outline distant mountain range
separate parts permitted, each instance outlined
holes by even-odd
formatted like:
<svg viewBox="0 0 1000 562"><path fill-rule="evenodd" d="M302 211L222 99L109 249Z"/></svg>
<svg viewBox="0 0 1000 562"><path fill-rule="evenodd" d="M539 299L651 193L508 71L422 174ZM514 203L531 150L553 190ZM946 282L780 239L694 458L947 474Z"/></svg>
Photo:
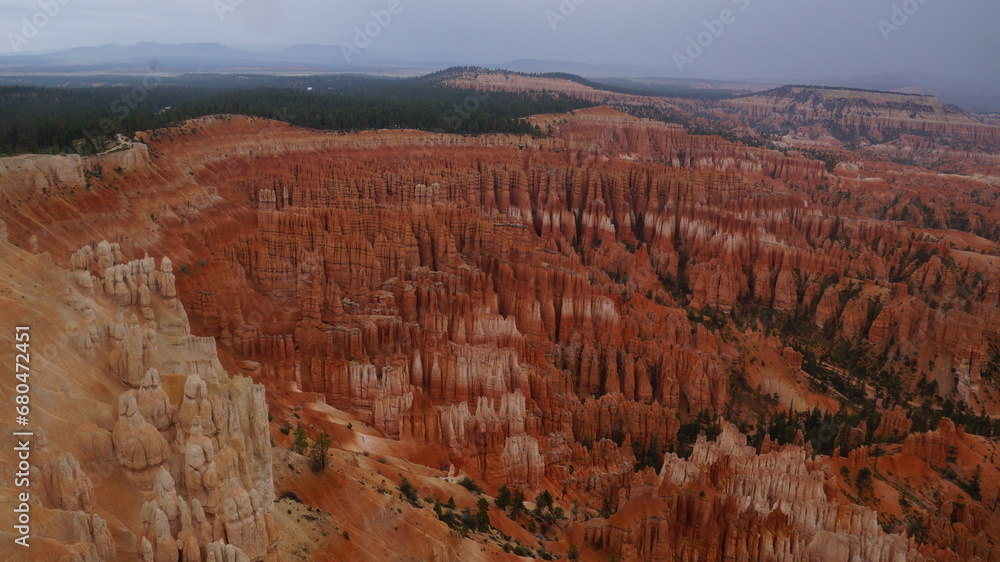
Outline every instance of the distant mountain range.
<svg viewBox="0 0 1000 562"><path fill-rule="evenodd" d="M57 52L10 55L0 55L0 74L63 73L91 73L96 72L133 74L148 67L155 67L158 71L170 74L197 72L242 72L255 71L265 73L294 72L369 72L413 69L434 70L442 66L430 63L409 64L380 57L375 53L365 51L347 60L339 45L298 45L268 52L250 52L215 43L166 44L146 42L130 45L109 44L89 47L81 47Z"/></svg>
<svg viewBox="0 0 1000 562"><path fill-rule="evenodd" d="M0 75L65 74L143 74L151 67L160 73L179 74L198 72L233 73L364 73L398 75L416 75L455 65L456 61L410 61L368 50L354 53L348 61L340 45L299 44L283 48L243 50L216 43L193 43L171 44L141 42L131 45L108 44L47 53L0 55ZM963 84L941 77L886 74L863 77L789 77L779 80L746 78L737 80L679 77L672 69L665 67L622 64L600 64L532 59L482 64L482 66L529 73L566 72L597 80L604 79L619 86L647 87L651 85L683 84L687 87L756 91L788 83L802 83L934 95L947 102L962 106L974 112L1000 112L1000 84Z"/></svg>

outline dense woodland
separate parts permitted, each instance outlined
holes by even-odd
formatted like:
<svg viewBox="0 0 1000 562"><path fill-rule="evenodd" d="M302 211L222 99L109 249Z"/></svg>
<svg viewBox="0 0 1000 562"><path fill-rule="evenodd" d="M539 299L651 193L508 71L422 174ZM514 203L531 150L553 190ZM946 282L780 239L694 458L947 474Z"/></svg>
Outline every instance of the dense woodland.
<svg viewBox="0 0 1000 562"><path fill-rule="evenodd" d="M234 113L282 120L298 126L321 129L347 131L384 128L407 128L468 134L501 133L534 134L540 133L520 118L533 114L563 112L593 105L587 102L554 94L473 93L467 90L442 86L435 75L405 79L390 79L351 75L303 77L193 75L168 78L153 74L143 77L92 77L86 86L81 78L48 85L0 85L0 154L72 152L86 154L108 149L115 134L130 136L136 131L159 128L209 114Z"/></svg>

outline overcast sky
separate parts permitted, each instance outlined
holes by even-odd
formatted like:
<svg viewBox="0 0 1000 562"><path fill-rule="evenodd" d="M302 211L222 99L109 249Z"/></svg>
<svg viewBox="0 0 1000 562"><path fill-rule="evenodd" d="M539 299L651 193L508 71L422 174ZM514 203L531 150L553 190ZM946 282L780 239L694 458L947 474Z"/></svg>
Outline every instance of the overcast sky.
<svg viewBox="0 0 1000 562"><path fill-rule="evenodd" d="M12 53L12 33L30 40L18 45L22 53L110 43L159 42L217 42L233 46L354 43L357 28L379 29L366 54L418 62L426 61L485 65L524 58L601 63L624 63L665 67L675 72L682 65L685 77L776 78L868 75L882 73L921 72L973 81L1000 76L1000 3L996 0L821 0L398 0L403 8L384 26L372 23L372 10L385 10L393 0L0 0L0 52ZM714 26L717 36L709 35L704 22L719 19L724 10L732 10L725 24ZM33 37L26 37L23 17L44 23ZM689 37L696 41L702 31L702 50L687 51ZM59 8L53 17L39 15L45 3ZM894 4L913 13L892 20Z"/></svg>

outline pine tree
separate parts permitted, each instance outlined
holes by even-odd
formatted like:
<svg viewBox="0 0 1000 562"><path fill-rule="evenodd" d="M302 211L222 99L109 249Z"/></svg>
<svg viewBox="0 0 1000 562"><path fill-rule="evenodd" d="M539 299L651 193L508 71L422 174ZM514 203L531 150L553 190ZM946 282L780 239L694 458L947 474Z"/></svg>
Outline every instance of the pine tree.
<svg viewBox="0 0 1000 562"><path fill-rule="evenodd" d="M475 517L476 524L479 531L486 532L490 529L489 506L489 501L485 498L480 498L477 503L478 511Z"/></svg>
<svg viewBox="0 0 1000 562"><path fill-rule="evenodd" d="M977 501L981 501L982 497L981 488L981 476L982 470L981 465L978 465L974 473L967 490L970 496Z"/></svg>
<svg viewBox="0 0 1000 562"><path fill-rule="evenodd" d="M516 489L512 496L510 504L511 506L510 517L516 520L519 515L524 511L524 506L523 504L526 498L520 489Z"/></svg>
<svg viewBox="0 0 1000 562"><path fill-rule="evenodd" d="M330 437L325 432L316 437L309 454L311 461L311 467L314 472L320 472L324 470L328 463L328 451L331 441Z"/></svg>
<svg viewBox="0 0 1000 562"><path fill-rule="evenodd" d="M554 499L549 491L545 490L536 496L535 503L536 503L535 512L536 514L540 514L545 508L551 509L554 503Z"/></svg>
<svg viewBox="0 0 1000 562"><path fill-rule="evenodd" d="M293 452L299 454L304 454L308 448L309 444L301 424L298 424L293 436L293 441L289 449Z"/></svg>
<svg viewBox="0 0 1000 562"><path fill-rule="evenodd" d="M506 484L504 484L499 487L498 493L494 501L495 505L501 510L506 511L511 504L512 493Z"/></svg>

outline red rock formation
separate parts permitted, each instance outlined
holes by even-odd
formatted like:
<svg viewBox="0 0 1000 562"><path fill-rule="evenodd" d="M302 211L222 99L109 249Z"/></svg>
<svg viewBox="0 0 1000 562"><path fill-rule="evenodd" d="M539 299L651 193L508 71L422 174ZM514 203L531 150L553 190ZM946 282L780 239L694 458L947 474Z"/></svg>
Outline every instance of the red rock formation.
<svg viewBox="0 0 1000 562"><path fill-rule="evenodd" d="M786 138L809 147L808 139L814 139L825 132L829 141L826 148L841 146L847 137L858 137L871 144L877 144L897 138L895 148L908 147L924 154L936 153L940 158L941 146L960 140L981 146L996 146L1000 141L1000 129L994 123L984 122L956 107L946 105L936 98L919 95L861 91L831 88L813 88L788 86L758 94L720 102L719 109L731 118L735 112L742 121L758 128L788 127L793 130ZM836 123L837 131L831 135L827 123ZM881 152L887 152L890 147L881 147Z"/></svg>
<svg viewBox="0 0 1000 562"><path fill-rule="evenodd" d="M895 441L901 438L908 436L912 427L912 421L907 417L906 412L902 407L898 406L895 409L884 411L879 425L873 435L873 439L878 440Z"/></svg>
<svg viewBox="0 0 1000 562"><path fill-rule="evenodd" d="M639 475L617 513L606 521L593 519L586 529L587 542L624 560L699 559L843 560L855 558L869 560L923 560L912 541L900 535L886 535L879 527L875 512L859 506L831 502L831 486L835 481L798 446L789 446L758 456L734 426L725 423L716 442L699 439L689 461L668 455L658 477L649 473Z"/></svg>
<svg viewBox="0 0 1000 562"><path fill-rule="evenodd" d="M729 428L715 445L699 443L690 462L670 457L660 477L635 470L633 444L658 449L674 446L680 425L700 415L742 417L750 359L765 355L795 398L776 407L805 408L809 377L852 376L844 365L821 364L801 340L871 345L886 373L900 373L904 395L924 375L939 382L943 394L998 412L995 395L982 376L999 335L996 205L981 194L984 180L925 174L856 153L830 173L819 160L685 132L682 127L634 119L606 107L531 119L552 137L456 136L397 130L334 136L259 120L220 116L145 134L117 188L96 180L91 190L73 188L75 160L29 160L0 182L12 241L62 259L78 239L112 239L72 254L64 304L73 318L64 342L88 366L107 364L115 397L126 402L122 418L106 399L71 457L57 456L47 464L51 504L89 506L85 474L96 488L121 465L151 498L130 528L135 552L261 558L273 549L264 392L241 378L228 379L215 357L267 385L274 405L307 398L370 422L370 429L494 487L504 483L539 489L564 482L568 493L620 511L610 521L587 522L587 540L627 559L677 558L914 557L908 540L882 533L874 514L835 495L836 483L799 449L768 440L761 455L751 454ZM939 461L947 439L941 431L906 437L904 451ZM909 432L905 414L890 409L875 434L896 440ZM945 110L933 134L978 135ZM942 229L965 216L979 235ZM88 518L91 545L105 544L100 524ZM850 120L892 127L897 114ZM856 407L830 391L823 409ZM867 441L867 428L848 430L855 451ZM877 459L858 451L849 460L857 469ZM765 121L770 115L748 102L741 110ZM802 339L780 331L786 325L805 326ZM65 189L36 191L58 175ZM172 256L157 264L145 254Z"/></svg>
<svg viewBox="0 0 1000 562"><path fill-rule="evenodd" d="M957 446L959 441L965 434L962 426L957 426L947 418L942 418L935 431L911 434L903 441L903 452L925 460L929 465L942 467L946 465L951 454L950 449Z"/></svg>

